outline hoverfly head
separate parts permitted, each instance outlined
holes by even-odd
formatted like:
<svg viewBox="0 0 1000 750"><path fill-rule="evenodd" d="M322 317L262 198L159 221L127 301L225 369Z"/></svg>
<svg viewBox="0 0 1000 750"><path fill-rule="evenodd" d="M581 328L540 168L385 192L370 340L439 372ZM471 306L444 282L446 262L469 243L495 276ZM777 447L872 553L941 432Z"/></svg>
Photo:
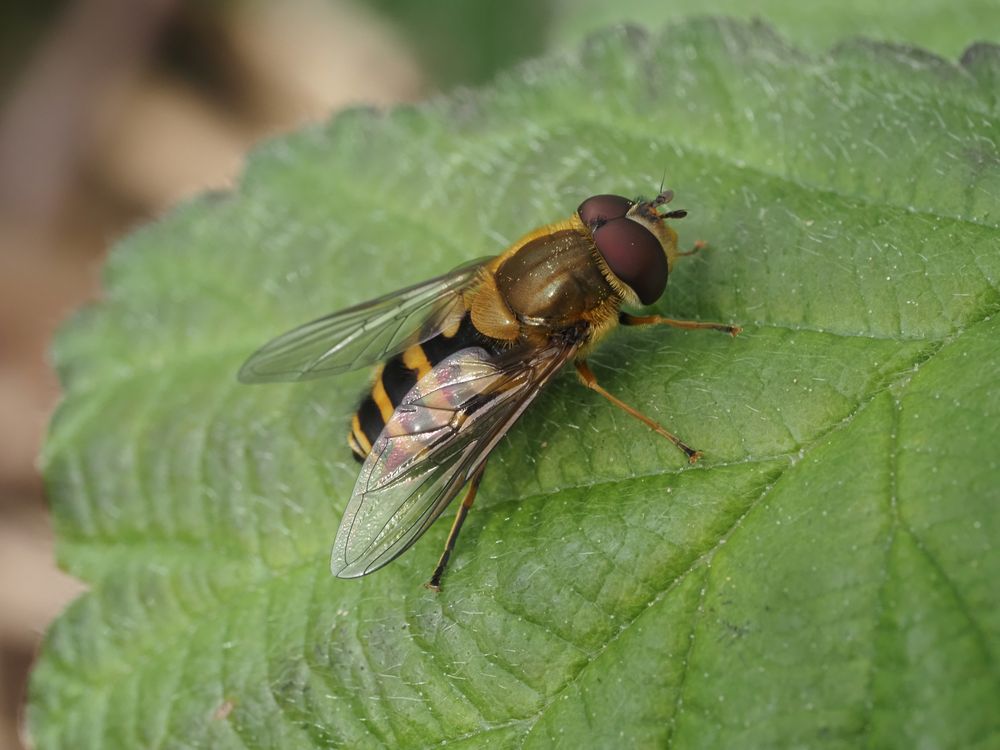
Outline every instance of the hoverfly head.
<svg viewBox="0 0 1000 750"><path fill-rule="evenodd" d="M581 204L577 212L580 218L589 229L600 257L606 267L605 273L612 285L622 293L626 301L647 305L656 301L663 293L673 261L677 254L677 234L663 219L683 218L687 211L679 210L660 213L658 209L671 201L674 192L665 190L652 200L632 200L616 195L601 195L590 197Z"/></svg>

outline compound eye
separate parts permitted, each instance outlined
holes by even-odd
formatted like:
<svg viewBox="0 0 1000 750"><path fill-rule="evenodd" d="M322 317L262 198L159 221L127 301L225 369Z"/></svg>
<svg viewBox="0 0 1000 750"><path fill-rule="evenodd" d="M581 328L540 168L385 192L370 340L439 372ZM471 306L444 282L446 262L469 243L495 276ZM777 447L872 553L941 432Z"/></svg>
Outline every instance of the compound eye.
<svg viewBox="0 0 1000 750"><path fill-rule="evenodd" d="M598 250L614 275L634 291L643 305L654 303L662 294L667 282L668 268L666 255L658 239L645 226L626 218L620 218L609 221L593 230L593 237Z"/></svg>
<svg viewBox="0 0 1000 750"><path fill-rule="evenodd" d="M629 210L633 206L634 202L622 196L607 194L593 196L583 201L577 210L580 217L585 225L592 228L612 220L624 217Z"/></svg>

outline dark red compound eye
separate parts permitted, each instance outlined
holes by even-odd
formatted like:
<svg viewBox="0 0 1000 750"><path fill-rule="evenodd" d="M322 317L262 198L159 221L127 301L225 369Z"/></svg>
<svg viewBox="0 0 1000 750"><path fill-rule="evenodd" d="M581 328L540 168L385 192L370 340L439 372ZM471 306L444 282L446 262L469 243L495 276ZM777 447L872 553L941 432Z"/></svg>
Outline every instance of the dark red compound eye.
<svg viewBox="0 0 1000 750"><path fill-rule="evenodd" d="M636 292L642 304L651 304L661 297L666 285L668 276L667 259L659 240L644 226L628 218L617 218L597 227L593 232L595 244L611 271L623 282Z"/></svg>
<svg viewBox="0 0 1000 750"><path fill-rule="evenodd" d="M591 197L582 202L577 211L584 224L591 228L612 220L624 217L629 210L633 206L634 202L622 196L607 194L603 194Z"/></svg>

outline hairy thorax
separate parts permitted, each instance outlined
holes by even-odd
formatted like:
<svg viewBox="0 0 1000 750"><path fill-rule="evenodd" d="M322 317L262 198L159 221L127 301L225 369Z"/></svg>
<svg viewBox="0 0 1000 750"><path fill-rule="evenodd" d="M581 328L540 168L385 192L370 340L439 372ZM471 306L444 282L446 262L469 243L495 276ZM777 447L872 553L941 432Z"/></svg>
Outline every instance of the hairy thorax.
<svg viewBox="0 0 1000 750"><path fill-rule="evenodd" d="M582 323L589 324L594 335L601 336L616 318L621 299L604 276L595 258L595 250L589 238L569 221L549 226L529 236L489 264L466 301L477 329L491 337L511 342L521 339L539 339Z"/></svg>

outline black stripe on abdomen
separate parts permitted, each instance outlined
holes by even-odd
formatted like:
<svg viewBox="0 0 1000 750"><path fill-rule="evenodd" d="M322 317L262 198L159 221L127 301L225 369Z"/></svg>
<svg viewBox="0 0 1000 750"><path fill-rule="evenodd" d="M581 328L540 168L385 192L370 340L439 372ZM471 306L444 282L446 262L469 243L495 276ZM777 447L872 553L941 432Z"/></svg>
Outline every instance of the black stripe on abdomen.
<svg viewBox="0 0 1000 750"><path fill-rule="evenodd" d="M421 347L432 367L436 365L452 354L462 349L473 346L483 346L489 349L487 342L492 340L485 337L477 331L472 322L470 314L466 313L457 329L450 337L443 333L436 336L423 343Z"/></svg>
<svg viewBox="0 0 1000 750"><path fill-rule="evenodd" d="M397 355L387 362L381 373L382 384L394 409L399 404L405 396L418 380L417 370L408 367L404 364L402 355Z"/></svg>
<svg viewBox="0 0 1000 750"><path fill-rule="evenodd" d="M391 358L377 372L372 387L362 400L353 419L348 441L357 460L364 461L385 425L383 411L395 410L422 375L453 353L471 346L481 346L491 351L499 350L499 343L480 334L473 325L470 316L466 314L458 327L450 336L442 333Z"/></svg>
<svg viewBox="0 0 1000 750"><path fill-rule="evenodd" d="M352 420L351 429L348 440L354 454L359 461L363 460L370 451L373 443L382 430L385 424L380 410L370 392L362 400Z"/></svg>

